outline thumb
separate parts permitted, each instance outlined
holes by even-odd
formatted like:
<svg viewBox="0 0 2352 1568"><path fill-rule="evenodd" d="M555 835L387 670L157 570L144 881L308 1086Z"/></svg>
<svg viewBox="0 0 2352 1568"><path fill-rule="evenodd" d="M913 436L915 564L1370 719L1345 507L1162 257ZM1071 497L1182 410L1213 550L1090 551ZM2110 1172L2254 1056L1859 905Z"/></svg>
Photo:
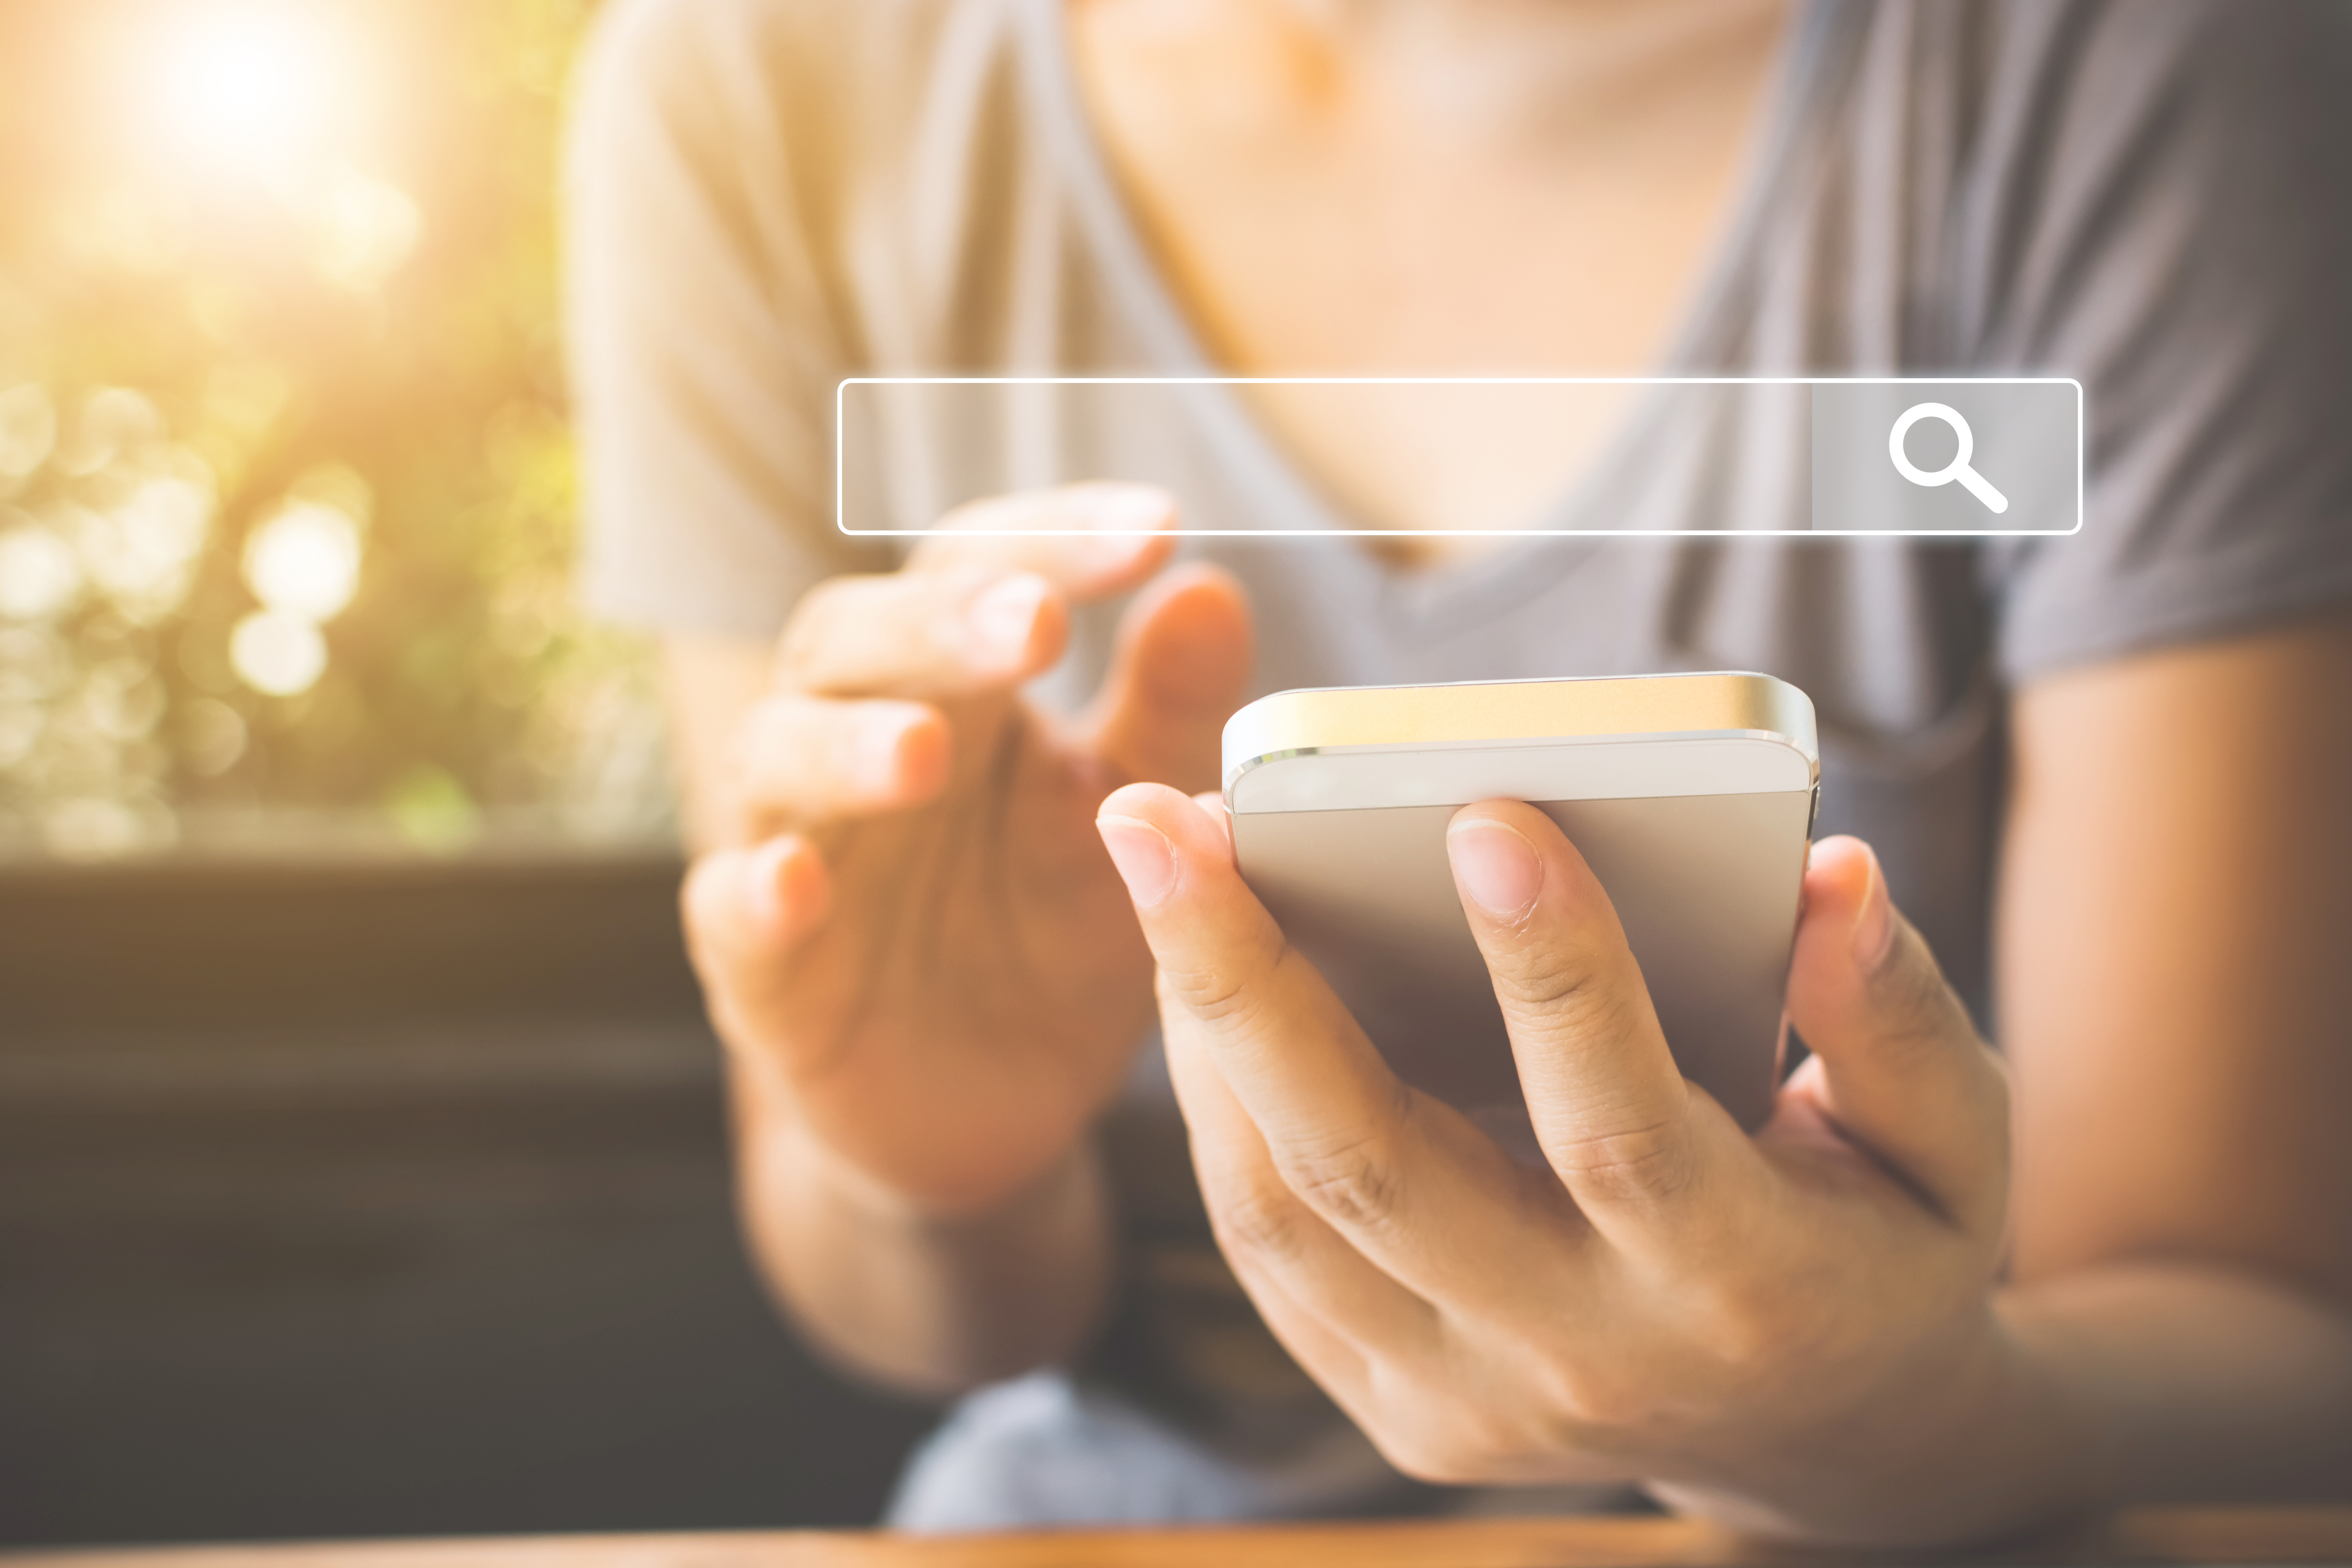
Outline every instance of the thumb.
<svg viewBox="0 0 2352 1568"><path fill-rule="evenodd" d="M1797 934L1788 994L1789 1018L1822 1063L1819 1103L1842 1131L1907 1176L1951 1218L1971 1231L1998 1229L2005 1208L2008 1163L2008 1089L2005 1070L1979 1037L1921 937L1894 908L1876 856L1859 839L1837 836L1812 845L1805 882L1805 910Z"/></svg>
<svg viewBox="0 0 2352 1568"><path fill-rule="evenodd" d="M1213 565L1195 563L1168 572L1146 585L1129 606L1121 623L1117 651L1096 710L1096 746L1099 753L1130 779L1166 784L1189 794L1218 784L1220 732L1243 696L1255 656L1250 616L1244 593L1232 575Z"/></svg>

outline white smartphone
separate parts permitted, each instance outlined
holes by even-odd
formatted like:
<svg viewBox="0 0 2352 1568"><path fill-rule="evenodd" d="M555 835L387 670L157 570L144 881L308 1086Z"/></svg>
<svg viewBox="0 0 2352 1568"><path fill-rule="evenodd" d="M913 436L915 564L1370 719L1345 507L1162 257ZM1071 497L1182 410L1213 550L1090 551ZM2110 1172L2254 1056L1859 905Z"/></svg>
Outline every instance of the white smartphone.
<svg viewBox="0 0 2352 1568"><path fill-rule="evenodd" d="M1820 777L1813 707L1801 689L1768 675L1727 673L1291 690L1242 708L1223 731L1223 780L1240 870L1295 944L1328 980L1403 1078L1467 1110L1524 1106L1497 1003L1454 889L1444 843L1446 825L1461 805L1498 797L1528 802L1551 816L1583 856L1613 903L1680 1069L1751 1131L1769 1116L1779 1077L1782 1006Z"/></svg>

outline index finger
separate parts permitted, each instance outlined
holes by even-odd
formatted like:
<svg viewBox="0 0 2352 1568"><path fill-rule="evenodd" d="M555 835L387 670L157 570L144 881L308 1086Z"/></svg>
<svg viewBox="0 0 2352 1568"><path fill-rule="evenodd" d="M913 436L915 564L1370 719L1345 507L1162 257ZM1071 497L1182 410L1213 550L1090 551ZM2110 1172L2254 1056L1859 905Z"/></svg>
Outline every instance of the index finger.
<svg viewBox="0 0 2352 1568"><path fill-rule="evenodd" d="M908 557L907 570L917 574L949 572L1033 572L1074 598L1091 598L1131 589L1164 564L1173 550L1179 514L1172 496L1156 487L1091 481L978 501L953 510L919 541Z"/></svg>
<svg viewBox="0 0 2352 1568"><path fill-rule="evenodd" d="M1703 1107L1732 1124L1704 1095L1695 1096L1675 1063L1642 974L1606 894L1580 855L1548 816L1522 802L1493 801L1465 807L1448 825L1447 849L1469 926L1486 961L1509 1037L1535 1131L1549 1162L1595 1226L1617 1242L1654 1235L1660 1219L1674 1211L1688 1212L1719 1140L1707 1139Z"/></svg>

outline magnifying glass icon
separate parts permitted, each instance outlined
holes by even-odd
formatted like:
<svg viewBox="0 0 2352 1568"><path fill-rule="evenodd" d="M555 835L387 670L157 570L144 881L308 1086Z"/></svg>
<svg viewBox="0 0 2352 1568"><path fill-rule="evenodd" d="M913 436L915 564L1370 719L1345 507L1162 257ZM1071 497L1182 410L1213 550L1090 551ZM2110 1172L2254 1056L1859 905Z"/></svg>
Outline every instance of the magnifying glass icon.
<svg viewBox="0 0 2352 1568"><path fill-rule="evenodd" d="M1973 453L1973 434L1966 419L1958 411L1944 404L1930 402L1915 405L1904 412L1894 424L1888 440L1889 454L1896 471L1905 479L1921 487L1937 488L1957 480L1990 510L1997 515L2008 510L2009 500L1969 465ZM1948 465L1933 471L1924 470L1910 461L1905 448L1905 438L1915 423L1930 418L1942 420L1953 429L1958 440L1958 452Z"/></svg>

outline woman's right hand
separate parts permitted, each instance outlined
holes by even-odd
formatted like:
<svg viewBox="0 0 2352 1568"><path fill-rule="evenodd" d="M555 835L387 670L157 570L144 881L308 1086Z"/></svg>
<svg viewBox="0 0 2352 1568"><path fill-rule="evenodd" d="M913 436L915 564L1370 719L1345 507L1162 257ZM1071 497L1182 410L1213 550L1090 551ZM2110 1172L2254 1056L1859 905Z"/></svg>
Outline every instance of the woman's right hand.
<svg viewBox="0 0 2352 1568"><path fill-rule="evenodd" d="M1066 1158L1118 1086L1152 1014L1151 963L1126 893L1093 827L1097 803L1116 787L1146 780L1192 792L1215 786L1222 725L1240 698L1252 659L1247 605L1231 577L1203 564L1158 574L1173 549L1174 504L1163 492L1133 486L1086 485L983 503L952 513L897 573L831 579L803 598L781 640L773 685L738 731L723 845L696 862L684 890L686 930L716 1026L760 1095L824 1154L919 1212L942 1217L982 1212L1028 1187ZM1084 720L1072 724L1035 710L1017 689L1055 663L1068 637L1068 603L1124 593L1138 586L1105 687ZM975 537L973 527L1100 530L1047 537Z"/></svg>

